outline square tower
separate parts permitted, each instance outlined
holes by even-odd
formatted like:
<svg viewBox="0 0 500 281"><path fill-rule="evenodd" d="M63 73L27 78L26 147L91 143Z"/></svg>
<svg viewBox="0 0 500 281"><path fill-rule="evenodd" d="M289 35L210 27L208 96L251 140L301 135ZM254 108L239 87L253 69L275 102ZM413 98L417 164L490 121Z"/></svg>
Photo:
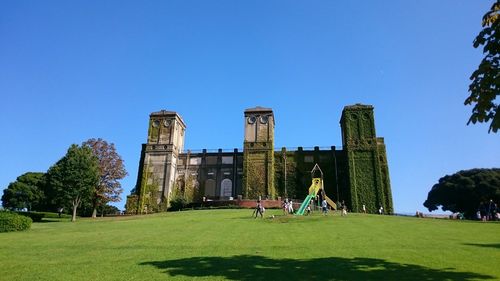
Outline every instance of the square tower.
<svg viewBox="0 0 500 281"><path fill-rule="evenodd" d="M354 211L359 213L362 209L364 204L369 212L374 213L382 206L387 214L393 213L393 207L389 176L384 138L376 138L373 106L369 105L356 104L344 107L340 121L342 132L342 137L343 147L347 157L347 165L350 189L349 200L350 208Z"/></svg>
<svg viewBox="0 0 500 281"><path fill-rule="evenodd" d="M139 166L138 178L136 186L136 194L139 196L138 201L138 212L143 213L150 204L149 209L156 208L153 204L169 203L169 196L174 186L176 175L176 169L178 156L182 151L184 146L185 132L186 126L180 115L172 111L163 110L151 113L149 121L147 143L142 145L141 158Z"/></svg>
<svg viewBox="0 0 500 281"><path fill-rule="evenodd" d="M251 199L260 197L276 198L274 183L274 130L275 124L274 115L272 109L259 107L246 109L244 113L244 117L243 174L243 197Z"/></svg>

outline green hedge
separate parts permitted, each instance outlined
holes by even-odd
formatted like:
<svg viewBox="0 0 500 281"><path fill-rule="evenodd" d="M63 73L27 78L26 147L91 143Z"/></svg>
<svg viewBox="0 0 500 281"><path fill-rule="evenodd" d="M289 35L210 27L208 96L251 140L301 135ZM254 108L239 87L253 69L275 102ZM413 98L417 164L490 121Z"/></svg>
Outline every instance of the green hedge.
<svg viewBox="0 0 500 281"><path fill-rule="evenodd" d="M32 221L32 219L28 217L19 215L15 213L5 212L0 212L0 232L20 231L27 230L31 227Z"/></svg>
<svg viewBox="0 0 500 281"><path fill-rule="evenodd" d="M44 213L32 212L15 212L18 214L27 217L31 218L33 222L41 222L43 217L46 215Z"/></svg>
<svg viewBox="0 0 500 281"><path fill-rule="evenodd" d="M59 214L54 212L33 212L31 213L42 214L43 216L43 218L48 219L68 218L69 218L73 217L69 214L61 214L61 217L59 217Z"/></svg>

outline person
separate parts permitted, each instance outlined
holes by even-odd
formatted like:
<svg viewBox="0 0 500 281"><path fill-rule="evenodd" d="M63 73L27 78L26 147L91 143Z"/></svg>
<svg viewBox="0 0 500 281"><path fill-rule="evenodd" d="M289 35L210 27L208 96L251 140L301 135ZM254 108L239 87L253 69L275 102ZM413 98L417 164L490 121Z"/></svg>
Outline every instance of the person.
<svg viewBox="0 0 500 281"><path fill-rule="evenodd" d="M379 209L379 214L382 215L383 213L383 208L381 205Z"/></svg>
<svg viewBox="0 0 500 281"><path fill-rule="evenodd" d="M254 212L255 213L255 217L256 219L259 214L260 214L261 218L263 218L263 214L262 209L263 208L260 200L258 200L257 203L256 208Z"/></svg>
<svg viewBox="0 0 500 281"><path fill-rule="evenodd" d="M284 201L282 206L284 215L287 215L288 213L288 198L286 198L285 201Z"/></svg>
<svg viewBox="0 0 500 281"><path fill-rule="evenodd" d="M59 207L58 210L58 216L60 219L63 211L63 207Z"/></svg>
<svg viewBox="0 0 500 281"><path fill-rule="evenodd" d="M346 216L347 214L347 207L345 201L343 200L341 204L341 214L342 216Z"/></svg>
<svg viewBox="0 0 500 281"><path fill-rule="evenodd" d="M362 206L362 209L363 213L366 213L366 207L364 203Z"/></svg>
<svg viewBox="0 0 500 281"><path fill-rule="evenodd" d="M309 204L306 209L306 215L309 215L311 213L311 209L310 204Z"/></svg>
<svg viewBox="0 0 500 281"><path fill-rule="evenodd" d="M322 204L322 210L324 215L327 215L327 211L328 211L327 207L327 203L326 199L323 199Z"/></svg>
<svg viewBox="0 0 500 281"><path fill-rule="evenodd" d="M483 201L483 203L482 201L479 207L481 218L482 222L487 221L487 203Z"/></svg>
<svg viewBox="0 0 500 281"><path fill-rule="evenodd" d="M293 214L294 211L293 206L293 202L290 198L288 212L291 214Z"/></svg>
<svg viewBox="0 0 500 281"><path fill-rule="evenodd" d="M493 221L495 217L496 209L496 205L491 198L488 204L487 211L488 220L491 221Z"/></svg>

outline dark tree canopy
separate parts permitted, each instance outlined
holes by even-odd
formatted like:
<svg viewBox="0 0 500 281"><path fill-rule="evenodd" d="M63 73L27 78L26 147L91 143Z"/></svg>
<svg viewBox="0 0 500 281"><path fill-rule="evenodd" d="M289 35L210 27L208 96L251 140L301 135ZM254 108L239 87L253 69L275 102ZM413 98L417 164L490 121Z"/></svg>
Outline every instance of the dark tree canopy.
<svg viewBox="0 0 500 281"><path fill-rule="evenodd" d="M496 0L492 7L484 16L482 22L483 30L478 34L473 43L474 48L478 48L479 46L483 46L483 52L485 56L481 62L477 70L473 72L470 78L472 82L469 87L470 96L463 102L467 105L474 105L471 116L468 123L484 122L486 123L491 121L489 131L497 132L500 127L500 102L498 99L500 91L500 0Z"/></svg>
<svg viewBox="0 0 500 281"><path fill-rule="evenodd" d="M491 199L499 204L500 200L500 168L494 168L492 169L476 169L460 171L452 175L447 175L439 179L438 183L434 185L428 194L428 198L423 205L430 211L437 210L440 205L444 211L463 212L466 217L473 218L480 204Z"/></svg>
<svg viewBox="0 0 500 281"><path fill-rule="evenodd" d="M95 188L97 184L99 172L98 169L98 161L89 147L85 146L80 147L74 143L68 150L66 155L48 170L47 175L47 183L53 194L55 202L63 206L73 208L73 214L72 221L76 221L76 216L77 208L84 202L90 202L94 193Z"/></svg>
<svg viewBox="0 0 500 281"><path fill-rule="evenodd" d="M2 198L1 197L3 207L9 209L21 209L26 208L30 211L35 210L41 211L45 202L45 195L43 190L44 184L44 173L34 172L27 172L17 178L15 182L10 183L7 189L4 190Z"/></svg>
<svg viewBox="0 0 500 281"><path fill-rule="evenodd" d="M127 174L121 156L117 153L113 143L110 144L101 138L96 139L90 139L84 142L82 145L90 148L98 160L99 176L92 200L93 210L92 217L96 217L97 208L105 205L109 202L116 202L120 201L120 195L123 191L119 180L123 179Z"/></svg>

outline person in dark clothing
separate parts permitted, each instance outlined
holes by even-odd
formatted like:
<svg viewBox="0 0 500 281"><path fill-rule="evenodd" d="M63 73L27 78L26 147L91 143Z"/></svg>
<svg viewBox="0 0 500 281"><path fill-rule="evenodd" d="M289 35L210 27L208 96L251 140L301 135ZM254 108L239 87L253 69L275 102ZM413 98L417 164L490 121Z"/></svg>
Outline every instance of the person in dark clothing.
<svg viewBox="0 0 500 281"><path fill-rule="evenodd" d="M263 207L260 200L259 201L258 199L256 208L254 212L255 214L255 218L257 218L260 213L261 218L263 218Z"/></svg>

